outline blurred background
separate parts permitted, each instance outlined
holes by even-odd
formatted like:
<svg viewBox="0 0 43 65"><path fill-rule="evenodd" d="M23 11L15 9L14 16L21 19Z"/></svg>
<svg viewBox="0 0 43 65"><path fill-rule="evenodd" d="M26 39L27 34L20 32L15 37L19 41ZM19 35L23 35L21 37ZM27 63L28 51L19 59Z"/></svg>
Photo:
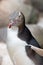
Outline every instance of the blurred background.
<svg viewBox="0 0 43 65"><path fill-rule="evenodd" d="M22 11L25 16L25 22L27 26L30 30L32 33L32 34L36 39L39 43L42 48L43 48L43 0L0 0L0 65L13 65L13 64L8 53L7 49L6 40L7 32L7 28L9 21L9 15L15 11Z"/></svg>

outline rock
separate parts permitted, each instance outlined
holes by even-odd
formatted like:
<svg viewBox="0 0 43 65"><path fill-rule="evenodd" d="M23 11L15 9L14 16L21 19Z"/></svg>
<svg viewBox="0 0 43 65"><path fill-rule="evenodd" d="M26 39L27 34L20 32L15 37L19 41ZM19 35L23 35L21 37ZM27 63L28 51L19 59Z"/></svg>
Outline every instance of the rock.
<svg viewBox="0 0 43 65"><path fill-rule="evenodd" d="M24 0L24 3L28 5L29 4L30 4L35 8L39 10L41 12L43 12L43 0Z"/></svg>

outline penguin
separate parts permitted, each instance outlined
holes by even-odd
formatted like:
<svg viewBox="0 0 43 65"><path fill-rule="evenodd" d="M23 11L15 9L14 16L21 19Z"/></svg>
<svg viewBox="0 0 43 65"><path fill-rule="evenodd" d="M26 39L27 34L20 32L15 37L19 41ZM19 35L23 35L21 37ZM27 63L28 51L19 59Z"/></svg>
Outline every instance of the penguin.
<svg viewBox="0 0 43 65"><path fill-rule="evenodd" d="M37 41L36 41L36 39L33 37L29 29L26 27L26 25L25 25L25 18L22 12L16 12L16 14L13 13L13 17L10 17L10 20L11 22L9 23L9 28L16 26L17 27L17 31L16 28L14 28L15 29L15 31L11 29L8 30L8 35L7 35L7 42L8 43L7 46L10 56L13 62L15 65L43 65L43 56L39 55L38 53L37 54L35 50L32 49L31 46L28 45L32 45L38 47L38 48L41 48ZM15 15L15 16L14 15ZM14 18L15 17L15 18Z"/></svg>
<svg viewBox="0 0 43 65"><path fill-rule="evenodd" d="M14 25L18 27L18 35L17 33L18 38L19 38L24 41L28 44L30 44L40 48L40 46L36 40L33 36L29 29L26 27L25 22L25 17L22 12L18 12L20 13L16 12L16 15L14 12L12 16L14 17L12 18L10 16L11 20L10 18L11 22L9 25L9 29L11 26L15 26ZM15 15L16 16L14 16L14 15Z"/></svg>

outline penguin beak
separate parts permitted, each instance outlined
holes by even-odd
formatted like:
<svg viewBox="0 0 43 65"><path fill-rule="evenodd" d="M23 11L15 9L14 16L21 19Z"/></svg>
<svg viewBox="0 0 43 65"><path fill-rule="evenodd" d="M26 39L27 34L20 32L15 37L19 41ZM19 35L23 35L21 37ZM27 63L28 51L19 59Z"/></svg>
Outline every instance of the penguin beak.
<svg viewBox="0 0 43 65"><path fill-rule="evenodd" d="M13 21L12 19L8 26L10 28L15 25L15 27L18 23L19 22L20 22L18 19Z"/></svg>
<svg viewBox="0 0 43 65"><path fill-rule="evenodd" d="M12 19L8 26L10 28L15 25L15 23Z"/></svg>
<svg viewBox="0 0 43 65"><path fill-rule="evenodd" d="M7 26L10 28L12 27L13 23L11 23Z"/></svg>

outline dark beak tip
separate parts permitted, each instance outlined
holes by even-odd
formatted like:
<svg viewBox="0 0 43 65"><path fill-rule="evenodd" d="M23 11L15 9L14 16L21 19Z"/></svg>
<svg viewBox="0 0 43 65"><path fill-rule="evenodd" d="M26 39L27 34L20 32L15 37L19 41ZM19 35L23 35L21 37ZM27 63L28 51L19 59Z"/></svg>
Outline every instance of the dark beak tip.
<svg viewBox="0 0 43 65"><path fill-rule="evenodd" d="M10 24L8 26L10 29L12 25Z"/></svg>

